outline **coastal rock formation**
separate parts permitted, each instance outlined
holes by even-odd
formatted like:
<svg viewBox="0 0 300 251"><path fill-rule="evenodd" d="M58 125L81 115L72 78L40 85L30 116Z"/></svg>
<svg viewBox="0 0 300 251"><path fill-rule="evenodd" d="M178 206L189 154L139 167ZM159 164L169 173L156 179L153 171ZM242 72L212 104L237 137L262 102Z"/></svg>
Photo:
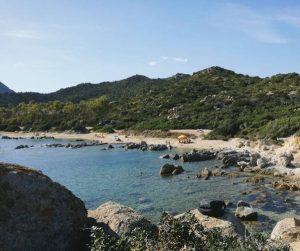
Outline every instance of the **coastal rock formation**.
<svg viewBox="0 0 300 251"><path fill-rule="evenodd" d="M233 224L229 221L212 217L207 216L201 213L198 209L195 209L190 211L187 213L191 213L197 220L205 229L219 228L222 232L223 235L231 236L234 235L238 235L238 233L235 228ZM184 216L186 214L185 213L175 216L175 218L180 218Z"/></svg>
<svg viewBox="0 0 300 251"><path fill-rule="evenodd" d="M135 228L139 228L146 231L150 233L154 233L158 231L157 227L141 215L131 208L111 201L100 206L96 209L88 212L88 216L95 219L97 222L101 222L106 224L115 232L119 235L124 234L130 234Z"/></svg>
<svg viewBox="0 0 300 251"><path fill-rule="evenodd" d="M253 209L249 203L243 201L239 201L237 205L237 207L235 212L235 216L240 219L242 220L249 221L253 221L257 219L257 212Z"/></svg>
<svg viewBox="0 0 300 251"><path fill-rule="evenodd" d="M161 168L160 171L160 175L164 176L165 175L172 175L172 174L176 175L181 173L185 170L181 166L170 164L166 163L168 164L164 164Z"/></svg>
<svg viewBox="0 0 300 251"><path fill-rule="evenodd" d="M151 144L153 145L148 145L148 150L155 151L160 151L167 150L168 148L168 146L163 144Z"/></svg>
<svg viewBox="0 0 300 251"><path fill-rule="evenodd" d="M291 163L294 159L293 154L289 153L283 153L279 155L276 160L276 163L278 166L285 167L291 166Z"/></svg>
<svg viewBox="0 0 300 251"><path fill-rule="evenodd" d="M79 250L81 247L82 230L85 226L87 218L87 213L83 202L72 194L69 190L59 184L54 182L48 177L37 171L16 165L0 163L0 250L41 250L48 251L57 250Z"/></svg>
<svg viewBox="0 0 300 251"><path fill-rule="evenodd" d="M226 166L236 166L238 162L245 162L250 163L250 153L247 151L243 152L231 151L223 151L218 154L218 159L222 161L222 163Z"/></svg>
<svg viewBox="0 0 300 251"><path fill-rule="evenodd" d="M214 159L216 156L216 154L217 153L204 150L200 151L192 150L194 151L188 152L190 153L185 153L181 156L181 160L184 162L191 162L202 161Z"/></svg>
<svg viewBox="0 0 300 251"><path fill-rule="evenodd" d="M289 242L295 242L300 241L300 220L295 218L296 217L292 217L290 218L286 218L278 222L274 228L271 234L271 239L283 240Z"/></svg>

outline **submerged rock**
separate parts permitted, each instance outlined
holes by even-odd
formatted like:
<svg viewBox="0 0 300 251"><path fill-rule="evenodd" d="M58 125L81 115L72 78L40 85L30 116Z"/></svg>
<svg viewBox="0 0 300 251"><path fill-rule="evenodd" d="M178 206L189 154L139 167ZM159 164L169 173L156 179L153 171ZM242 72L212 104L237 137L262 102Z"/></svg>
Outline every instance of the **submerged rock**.
<svg viewBox="0 0 300 251"><path fill-rule="evenodd" d="M42 250L46 251L59 250L80 250L82 247L82 236L87 218L87 213L83 202L75 196L68 190L59 184L54 182L48 177L37 171L20 166L0 163L0 250Z"/></svg>
<svg viewBox="0 0 300 251"><path fill-rule="evenodd" d="M147 232L152 233L156 233L158 230L157 226L153 224L144 217L131 208L120 204L115 202L110 201L100 206L96 209L88 212L88 216L95 219L98 222L102 222L106 224L115 232L119 235L124 234L130 234L135 228L139 228Z"/></svg>

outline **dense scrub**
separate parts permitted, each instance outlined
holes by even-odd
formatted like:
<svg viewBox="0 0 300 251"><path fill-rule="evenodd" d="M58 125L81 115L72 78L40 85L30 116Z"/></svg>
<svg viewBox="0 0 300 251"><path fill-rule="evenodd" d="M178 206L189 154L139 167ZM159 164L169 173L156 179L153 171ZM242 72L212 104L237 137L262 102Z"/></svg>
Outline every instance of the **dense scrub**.
<svg viewBox="0 0 300 251"><path fill-rule="evenodd" d="M236 136L244 137L275 138L288 136L300 130L300 77L297 73L285 74L280 74L267 78L252 77L235 73L218 67L214 67L189 75L178 75L165 79L150 79L139 75L123 80L109 83L93 84L83 84L48 94L22 93L0 94L0 130L14 130L21 125L36 130L45 130L54 127L61 129L71 129L77 126L86 126L111 127L118 129L131 129L142 130L195 128L214 129L209 138L226 138ZM100 97L107 100L100 110L89 107Z"/></svg>
<svg viewBox="0 0 300 251"><path fill-rule="evenodd" d="M194 250L201 251L255 251L289 251L290 249L289 245L282 242L272 241L268 240L267 236L262 233L247 237L244 239L234 236L226 236L222 234L221 230L217 229L204 229L193 216L188 214L181 219L175 219L171 216L167 214L163 214L160 224L158 236L152 236L143 231L137 229L131 234L126 236L114 237L105 234L103 230L99 228L92 228L92 234L91 251L144 251L159 251L181 250L190 251Z"/></svg>

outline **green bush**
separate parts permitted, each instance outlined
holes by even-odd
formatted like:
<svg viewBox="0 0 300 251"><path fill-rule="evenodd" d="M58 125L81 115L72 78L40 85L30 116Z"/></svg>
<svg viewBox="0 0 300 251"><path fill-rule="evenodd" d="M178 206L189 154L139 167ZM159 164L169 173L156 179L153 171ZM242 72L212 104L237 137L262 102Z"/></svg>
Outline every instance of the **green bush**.
<svg viewBox="0 0 300 251"><path fill-rule="evenodd" d="M152 235L140 229L136 229L129 235L123 235L119 237L113 237L105 233L103 229L97 228L91 228L91 239L92 239L90 247L91 251L174 251L180 250L191 251L275 251L287 251L291 250L288 244L276 241L270 241L266 235L261 233L256 234L243 239L237 236L231 236L223 235L220 229L216 228L212 229L206 229L196 220L194 216L187 214L180 219L176 219L168 214L164 213L161 218L158 235Z"/></svg>

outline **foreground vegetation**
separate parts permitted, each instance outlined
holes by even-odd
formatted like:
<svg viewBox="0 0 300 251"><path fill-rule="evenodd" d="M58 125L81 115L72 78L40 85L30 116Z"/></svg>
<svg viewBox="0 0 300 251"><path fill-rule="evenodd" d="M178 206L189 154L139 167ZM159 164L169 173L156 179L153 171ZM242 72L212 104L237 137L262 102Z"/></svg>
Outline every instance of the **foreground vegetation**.
<svg viewBox="0 0 300 251"><path fill-rule="evenodd" d="M159 233L156 235L151 235L138 229L134 230L131 234L126 236L114 237L107 235L101 228L93 228L91 236L92 238L91 251L155 251L168 251L172 250L197 251L251 251L287 251L291 250L288 244L276 241L271 241L263 234L258 234L241 239L240 237L223 235L220 229L204 229L193 216L188 214L180 219L175 219L171 216L167 214L163 214L159 228Z"/></svg>
<svg viewBox="0 0 300 251"><path fill-rule="evenodd" d="M160 129L164 130L173 129L192 128L214 129L209 138L226 138L235 136L244 137L273 138L284 137L296 133L300 130L300 77L297 73L285 74L280 74L267 78L252 77L235 73L218 67L214 67L189 75L180 74L166 79L150 79L143 76L135 76L118 82L95 84L83 84L48 94L26 93L18 93L0 94L0 130L17 130L21 127L34 130L55 130L82 129L88 126L94 127L99 130L122 129L136 129L141 130L152 129Z"/></svg>

